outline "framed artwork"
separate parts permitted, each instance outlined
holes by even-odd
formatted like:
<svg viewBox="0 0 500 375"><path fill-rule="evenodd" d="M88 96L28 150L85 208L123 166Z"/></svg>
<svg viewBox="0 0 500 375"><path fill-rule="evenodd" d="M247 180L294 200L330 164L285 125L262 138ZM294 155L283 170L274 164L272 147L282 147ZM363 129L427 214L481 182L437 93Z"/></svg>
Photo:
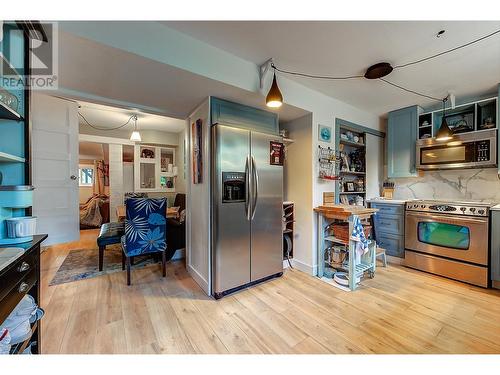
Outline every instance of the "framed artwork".
<svg viewBox="0 0 500 375"><path fill-rule="evenodd" d="M354 183L352 182L347 182L346 185L346 191L349 192L353 192L355 191L354 187Z"/></svg>
<svg viewBox="0 0 500 375"><path fill-rule="evenodd" d="M323 125L319 124L321 125L318 125L318 137L319 141L330 143L332 138L332 127Z"/></svg>
<svg viewBox="0 0 500 375"><path fill-rule="evenodd" d="M283 143L271 141L270 144L270 165L272 165L283 166L284 156L284 145Z"/></svg>
<svg viewBox="0 0 500 375"><path fill-rule="evenodd" d="M198 119L192 125L191 131L192 147L192 161L193 183L198 184L202 183L203 170L202 147L202 120Z"/></svg>

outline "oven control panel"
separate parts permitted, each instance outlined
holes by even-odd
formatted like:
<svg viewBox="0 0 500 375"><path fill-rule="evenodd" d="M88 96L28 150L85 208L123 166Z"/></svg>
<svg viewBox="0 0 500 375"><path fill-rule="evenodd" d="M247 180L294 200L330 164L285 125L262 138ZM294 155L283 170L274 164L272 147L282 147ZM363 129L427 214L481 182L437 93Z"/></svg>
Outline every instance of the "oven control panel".
<svg viewBox="0 0 500 375"><path fill-rule="evenodd" d="M481 204L473 205L470 203L463 203L459 202L453 203L438 202L426 201L412 201L406 203L406 210L411 211L435 213L439 213L456 215L479 216L488 216L489 212L489 205L485 204Z"/></svg>

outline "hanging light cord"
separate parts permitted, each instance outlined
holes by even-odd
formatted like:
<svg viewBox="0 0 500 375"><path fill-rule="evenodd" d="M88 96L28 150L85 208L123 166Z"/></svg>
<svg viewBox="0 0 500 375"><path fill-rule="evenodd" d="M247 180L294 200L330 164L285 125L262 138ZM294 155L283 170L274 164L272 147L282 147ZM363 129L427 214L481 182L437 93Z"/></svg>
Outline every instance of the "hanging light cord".
<svg viewBox="0 0 500 375"><path fill-rule="evenodd" d="M500 29L467 43L427 57L411 62L394 66L394 69L398 69L413 65L436 58L437 57L447 54L474 44L500 33ZM315 79L338 80L345 80L363 78L365 75L356 75L339 77L333 76L327 76L311 74L285 70L277 67L272 61L270 66L276 71L281 73ZM379 79L386 83L402 90L419 96L438 101L444 100L406 88L382 78Z"/></svg>
<svg viewBox="0 0 500 375"><path fill-rule="evenodd" d="M275 70L282 73L292 75L305 77L310 78L318 79L337 80L344 80L358 78L362 78L365 76L361 75L350 76L338 77L328 76L316 75L312 74L289 71L276 67L274 63L271 63L271 67Z"/></svg>
<svg viewBox="0 0 500 375"><path fill-rule="evenodd" d="M408 66L413 65L444 55L455 51L466 47L476 43L500 33L500 30L496 30L496 31L467 43L453 48L436 54L431 56L426 57L415 61L400 65L398 65L394 66L394 70L395 69L403 68Z"/></svg>
<svg viewBox="0 0 500 375"><path fill-rule="evenodd" d="M137 117L135 114L131 115L127 121L123 124L113 128L108 128L98 127L90 123L81 112L78 112L79 116L83 119L86 124L92 128L96 129L97 130L108 131L117 130L122 128L129 124L131 120L137 121Z"/></svg>
<svg viewBox="0 0 500 375"><path fill-rule="evenodd" d="M406 88L394 83L387 80L383 78L378 78L382 81L388 84L407 92L412 93L419 96L434 100L438 101L442 101L444 99L433 97L431 96L426 94L420 93L416 91Z"/></svg>

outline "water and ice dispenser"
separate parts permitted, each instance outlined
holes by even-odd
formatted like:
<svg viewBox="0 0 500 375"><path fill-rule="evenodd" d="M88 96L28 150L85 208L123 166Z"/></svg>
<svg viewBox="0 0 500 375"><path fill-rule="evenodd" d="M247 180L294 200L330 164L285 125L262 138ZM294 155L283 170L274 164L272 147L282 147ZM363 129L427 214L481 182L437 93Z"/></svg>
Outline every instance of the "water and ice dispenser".
<svg viewBox="0 0 500 375"><path fill-rule="evenodd" d="M222 172L222 182L223 186L222 195L222 202L227 203L244 202L245 200L246 193L245 172Z"/></svg>

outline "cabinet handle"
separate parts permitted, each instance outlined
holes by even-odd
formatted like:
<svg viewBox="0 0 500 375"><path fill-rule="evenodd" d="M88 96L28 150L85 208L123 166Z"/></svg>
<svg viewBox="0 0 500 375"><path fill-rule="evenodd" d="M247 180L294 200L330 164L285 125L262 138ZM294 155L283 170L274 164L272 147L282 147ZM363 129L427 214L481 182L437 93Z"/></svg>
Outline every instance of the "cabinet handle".
<svg viewBox="0 0 500 375"><path fill-rule="evenodd" d="M25 262L21 262L23 263L18 267L18 272L22 272L26 271L30 269L30 267L29 263Z"/></svg>
<svg viewBox="0 0 500 375"><path fill-rule="evenodd" d="M29 284L28 284L24 282L22 282L19 287L18 290L18 291L22 293L26 292L29 288Z"/></svg>

